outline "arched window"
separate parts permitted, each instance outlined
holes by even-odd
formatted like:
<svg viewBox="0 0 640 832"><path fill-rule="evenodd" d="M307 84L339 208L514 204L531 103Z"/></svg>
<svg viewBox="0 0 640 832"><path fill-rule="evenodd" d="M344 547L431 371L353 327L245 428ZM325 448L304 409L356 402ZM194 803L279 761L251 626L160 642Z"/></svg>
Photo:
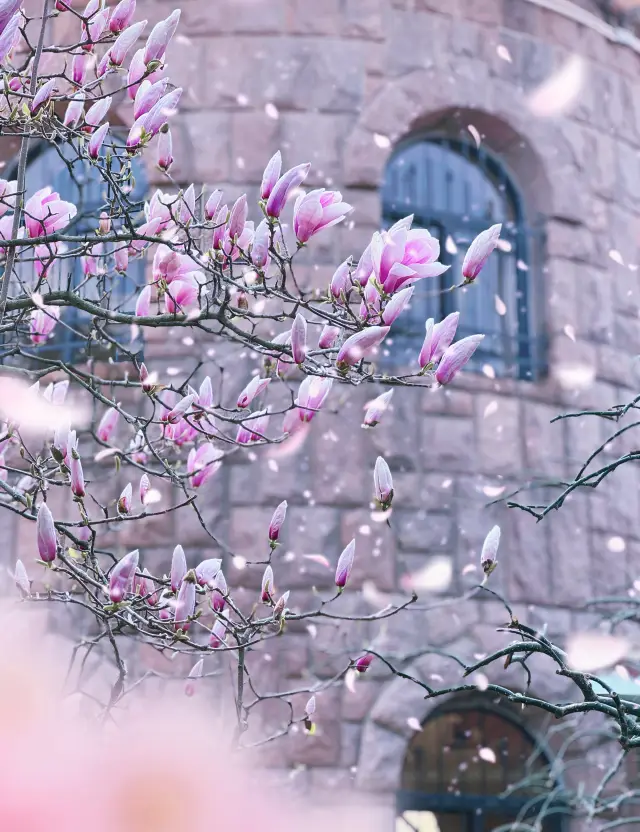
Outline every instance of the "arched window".
<svg viewBox="0 0 640 832"><path fill-rule="evenodd" d="M562 832L565 816L560 801L545 803L554 786L549 784L548 761L542 750L520 725L505 714L470 703L467 707L440 710L422 726L422 730L414 735L408 749L402 774L401 788L397 796L397 813L396 832L492 832L496 830L523 830L544 810L539 832Z"/></svg>
<svg viewBox="0 0 640 832"><path fill-rule="evenodd" d="M432 316L437 322L452 311L460 310L459 337L481 332L486 336L468 368L491 375L530 379L538 378L543 368L543 345L540 336L539 302L533 291L539 249L540 235L527 226L523 205L514 183L498 160L486 151L467 141L428 136L424 138L413 138L399 145L388 162L383 189L383 224L387 227L408 214L414 214L414 225L428 229L441 243L441 261L452 266L441 278L420 281L414 293L411 307L400 316L393 329L393 357L401 362L414 361L422 343L425 321ZM468 245L479 232L498 222L503 224L500 245L483 270L476 285L448 292L448 288L461 282L461 265Z"/></svg>
<svg viewBox="0 0 640 832"><path fill-rule="evenodd" d="M64 233L79 234L96 231L99 213L108 201L108 187L101 175L86 159L80 158L72 145L36 145L28 161L26 172L26 197L49 185L65 200L73 202L78 207L78 215ZM91 317L84 311L71 307L65 309L52 337L37 348L39 354L59 358L65 361L82 361L91 349L84 337ZM72 287L80 296L89 300L97 300L104 296L105 282L101 277L84 278L80 256L72 259L60 259L51 266L47 274L47 285L53 291ZM145 264L142 259L130 260L126 274L109 280L110 306L124 312L133 312L137 290L145 282ZM134 221L142 221L143 201L147 194L148 185L143 166L133 159L131 188L127 195L129 211ZM18 275L27 287L35 279L32 261L18 265ZM105 144L103 152L109 152L109 147L124 146L123 137L116 132ZM112 153L112 173L120 173L122 150ZM117 338L122 334L122 327L117 327ZM6 178L13 178L10 170ZM109 254L108 245L104 253Z"/></svg>

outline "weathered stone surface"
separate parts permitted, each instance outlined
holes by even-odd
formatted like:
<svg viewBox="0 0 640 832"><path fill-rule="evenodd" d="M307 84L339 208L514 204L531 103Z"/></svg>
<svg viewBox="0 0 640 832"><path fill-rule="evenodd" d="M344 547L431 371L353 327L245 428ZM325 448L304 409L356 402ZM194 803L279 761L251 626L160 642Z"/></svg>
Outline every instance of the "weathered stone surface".
<svg viewBox="0 0 640 832"><path fill-rule="evenodd" d="M405 738L393 732L384 729L372 723L367 723L364 728L361 745L361 752L356 781L358 788L369 791L393 792L398 788L407 742Z"/></svg>

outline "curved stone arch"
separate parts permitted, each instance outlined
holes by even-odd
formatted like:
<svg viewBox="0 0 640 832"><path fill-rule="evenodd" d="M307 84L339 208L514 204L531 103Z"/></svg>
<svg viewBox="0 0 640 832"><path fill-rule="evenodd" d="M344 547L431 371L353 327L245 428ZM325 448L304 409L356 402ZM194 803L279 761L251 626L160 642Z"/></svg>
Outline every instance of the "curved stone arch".
<svg viewBox="0 0 640 832"><path fill-rule="evenodd" d="M571 154L568 141L563 132L563 121L535 119L528 110L523 93L512 85L504 85L504 95L493 95L497 86L454 75L446 78L434 70L418 70L398 78L388 80L361 113L346 141L344 177L349 186L377 190L382 182L391 147L401 140L426 130L455 131L454 135L471 124L479 131L487 148L499 156L521 191L529 215L557 216L566 212L562 195Z"/></svg>
<svg viewBox="0 0 640 832"><path fill-rule="evenodd" d="M454 701L456 696L464 696L467 702L474 692L444 695L435 699L425 699L425 691L421 686L400 677L396 677L385 685L373 704L363 726L358 758L356 784L361 790L392 794L399 788L408 745L414 731L409 722L415 720L422 724L445 704ZM434 685L433 676L444 678L444 684L456 684L461 682L458 665L445 655L430 652L416 661L404 672L427 684ZM545 713L531 708L525 720L508 705L511 717L534 739L539 742L548 759L553 762L556 750L553 744L547 741L540 730ZM555 699L565 695L571 683L554 673L540 676L540 685L531 695ZM501 667L491 674L493 683L513 686L514 677ZM452 672L455 665L458 669L454 683ZM477 697L480 705L482 693L478 692Z"/></svg>

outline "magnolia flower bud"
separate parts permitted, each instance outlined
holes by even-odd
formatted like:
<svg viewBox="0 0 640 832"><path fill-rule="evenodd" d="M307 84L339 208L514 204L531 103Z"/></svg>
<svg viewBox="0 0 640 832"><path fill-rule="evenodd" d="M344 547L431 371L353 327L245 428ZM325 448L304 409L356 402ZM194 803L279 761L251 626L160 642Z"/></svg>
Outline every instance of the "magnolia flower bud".
<svg viewBox="0 0 640 832"><path fill-rule="evenodd" d="M38 549L40 558L45 562L49 563L53 561L57 554L57 540L54 522L52 515L46 503L42 503L39 508L37 516L36 527Z"/></svg>
<svg viewBox="0 0 640 832"><path fill-rule="evenodd" d="M136 5L136 0L121 0L112 12L109 23L109 29L114 34L118 34L124 30L130 23L135 13Z"/></svg>
<svg viewBox="0 0 640 832"><path fill-rule="evenodd" d="M339 369L345 369L356 364L383 341L389 331L389 327L385 326L371 326L352 335L342 344L336 359L336 363Z"/></svg>
<svg viewBox="0 0 640 832"><path fill-rule="evenodd" d="M120 246L114 250L115 267L116 271L121 274L125 274L127 270L129 257L127 246Z"/></svg>
<svg viewBox="0 0 640 832"><path fill-rule="evenodd" d="M98 157L103 143L109 129L109 122L105 122L91 136L88 147L88 154L91 159L96 160Z"/></svg>
<svg viewBox="0 0 640 832"><path fill-rule="evenodd" d="M257 397L269 386L271 379L269 378L261 378L255 375L245 387L239 395L237 401L237 407L243 409L250 405L256 397Z"/></svg>
<svg viewBox="0 0 640 832"><path fill-rule="evenodd" d="M273 616L274 620L277 620L283 615L290 593L288 589L278 600L274 607L273 612Z"/></svg>
<svg viewBox="0 0 640 832"><path fill-rule="evenodd" d="M106 443L109 442L115 431L119 420L119 413L113 406L106 411L101 420L97 429L96 434L99 440Z"/></svg>
<svg viewBox="0 0 640 832"><path fill-rule="evenodd" d="M150 488L150 481L148 476L145 472L141 477L139 485L139 496L141 504L145 506L145 499L148 492Z"/></svg>
<svg viewBox="0 0 640 832"><path fill-rule="evenodd" d="M191 394L184 397L172 408L167 415L166 420L169 424L176 424L185 416L192 406L197 397L195 394Z"/></svg>
<svg viewBox="0 0 640 832"><path fill-rule="evenodd" d="M322 330L318 342L318 347L321 349L328 349L334 346L340 335L341 329L335 326L325 325Z"/></svg>
<svg viewBox="0 0 640 832"><path fill-rule="evenodd" d="M178 591L187 572L187 566L185 554L182 546L177 544L173 552L170 575L170 582L171 588L174 593Z"/></svg>
<svg viewBox="0 0 640 832"><path fill-rule="evenodd" d="M231 240L237 240L242 233L247 219L248 207L246 194L242 194L236 201L232 207L228 222L228 233Z"/></svg>
<svg viewBox="0 0 640 832"><path fill-rule="evenodd" d="M378 424L382 416L388 407L394 390L389 390L369 403L364 417L363 426L368 427L373 427Z"/></svg>
<svg viewBox="0 0 640 832"><path fill-rule="evenodd" d="M128 483L123 490L117 502L117 510L119 514L125 515L130 513L132 506L132 487L131 483Z"/></svg>
<svg viewBox="0 0 640 832"><path fill-rule="evenodd" d="M341 592L346 585L352 570L355 554L355 538L347 546L340 555L337 566L335 576L335 583Z"/></svg>
<svg viewBox="0 0 640 832"><path fill-rule="evenodd" d="M225 606L228 589L227 583L222 570L219 570L213 580L211 586L210 604L214 612L221 613Z"/></svg>
<svg viewBox="0 0 640 832"><path fill-rule="evenodd" d="M196 577L194 571L189 571L184 577L178 593L175 609L175 618L174 625L176 629L180 629L187 633L191 625L191 619L195 612L196 600Z"/></svg>
<svg viewBox="0 0 640 832"><path fill-rule="evenodd" d="M137 549L124 556L113 568L109 577L109 597L113 603L120 603L124 598L137 568L139 559L139 552Z"/></svg>
<svg viewBox="0 0 640 832"><path fill-rule="evenodd" d="M483 268L498 242L502 228L502 224L496 224L482 232L473 240L464 258L462 269L462 274L466 281L470 282L474 280Z"/></svg>
<svg viewBox="0 0 640 832"><path fill-rule="evenodd" d="M216 577L220 570L222 561L218 558L211 558L203 561L195 567L195 573L197 582L201 587L212 586Z"/></svg>
<svg viewBox="0 0 640 832"><path fill-rule="evenodd" d="M69 441L68 446L69 466L72 493L78 498L82 498L86 495L85 486L82 464L76 448Z"/></svg>
<svg viewBox="0 0 640 832"><path fill-rule="evenodd" d="M371 654L367 653L357 659L354 666L357 672L361 673L365 673L369 667L373 660L374 656Z"/></svg>
<svg viewBox="0 0 640 832"><path fill-rule="evenodd" d="M485 336L481 334L477 334L464 338L448 347L444 353L435 373L436 379L442 386L452 381L455 376L468 362L484 338Z"/></svg>
<svg viewBox="0 0 640 832"><path fill-rule="evenodd" d="M280 175L282 161L280 151L277 151L271 158L267 164L264 171L260 191L260 197L263 201L268 199Z"/></svg>
<svg viewBox="0 0 640 832"><path fill-rule="evenodd" d="M350 276L350 259L347 259L337 268L330 282L330 293L334 298L339 299L343 293L346 294L351 285Z"/></svg>
<svg viewBox="0 0 640 832"><path fill-rule="evenodd" d="M488 577L497 565L497 554L500 541L501 531L500 526L496 525L488 533L483 543L481 555L481 564L484 574Z"/></svg>
<svg viewBox="0 0 640 832"><path fill-rule="evenodd" d="M224 639L227 629L223 617L219 617L216 621L212 629L209 642L210 647L214 649L221 647L224 643Z"/></svg>
<svg viewBox="0 0 640 832"><path fill-rule="evenodd" d="M136 300L134 314L138 317L148 317L150 313L151 297L152 285L146 284L140 292Z"/></svg>
<svg viewBox="0 0 640 832"><path fill-rule="evenodd" d="M222 190L214 190L205 203L205 219L209 222L213 220L220 206L223 194Z"/></svg>
<svg viewBox="0 0 640 832"><path fill-rule="evenodd" d="M307 731L312 732L314 726L311 718L316 710L316 702L315 695L312 695L308 701L305 707L304 720L304 724Z"/></svg>
<svg viewBox="0 0 640 832"><path fill-rule="evenodd" d="M271 565L268 565L265 569L262 580L261 589L261 600L263 603L267 603L271 602L274 589L273 582L274 584L274 577Z"/></svg>
<svg viewBox="0 0 640 832"><path fill-rule="evenodd" d="M268 535L272 545L278 542L280 531L284 523L288 506L286 499L280 503L275 510L270 523Z"/></svg>
<svg viewBox="0 0 640 832"><path fill-rule="evenodd" d="M306 338L307 340L307 323L305 318L298 312L295 317L291 332L291 346L293 359L296 364L302 364L305 360L307 349Z"/></svg>
<svg viewBox="0 0 640 832"><path fill-rule="evenodd" d="M388 465L383 457L378 457L374 469L374 483L375 495L382 508L385 509L390 506L393 499L393 485L392 476Z"/></svg>
<svg viewBox="0 0 640 832"><path fill-rule="evenodd" d="M167 129L166 131L160 131L157 148L157 163L159 168L164 172L168 172L174 161L171 131Z"/></svg>
<svg viewBox="0 0 640 832"><path fill-rule="evenodd" d="M110 234L111 229L111 219L109 215L106 211L100 213L99 222L98 233L102 235Z"/></svg>

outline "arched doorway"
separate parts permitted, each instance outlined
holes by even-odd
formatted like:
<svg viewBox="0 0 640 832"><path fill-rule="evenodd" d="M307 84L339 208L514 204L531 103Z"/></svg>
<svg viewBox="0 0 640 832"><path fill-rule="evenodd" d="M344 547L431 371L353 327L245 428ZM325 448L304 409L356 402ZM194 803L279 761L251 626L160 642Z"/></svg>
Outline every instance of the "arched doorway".
<svg viewBox="0 0 640 832"><path fill-rule="evenodd" d="M507 711L473 703L438 709L413 737L407 751L396 801L397 813L396 832L493 832L497 830L518 832L531 829L530 824L542 815L536 828L543 832L563 832L565 815L559 800L549 801L556 785L549 780L549 760L540 746Z"/></svg>

